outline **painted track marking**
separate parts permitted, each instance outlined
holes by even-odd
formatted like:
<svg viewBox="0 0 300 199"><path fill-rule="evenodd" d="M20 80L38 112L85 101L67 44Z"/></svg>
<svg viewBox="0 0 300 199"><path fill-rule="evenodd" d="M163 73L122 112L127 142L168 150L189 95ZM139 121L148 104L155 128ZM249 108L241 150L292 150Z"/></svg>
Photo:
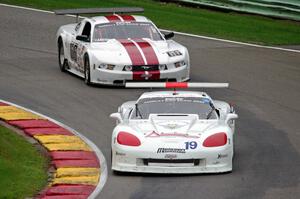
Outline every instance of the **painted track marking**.
<svg viewBox="0 0 300 199"><path fill-rule="evenodd" d="M0 104L5 104L19 108L45 118L50 121L68 130L74 134L75 135L81 138L88 146L92 148L92 149L95 153L101 165L100 169L101 171L101 173L99 181L95 189L91 195L90 194L89 198L96 198L96 197L101 191L104 186L107 179L108 172L107 170L107 166L105 158L103 154L97 146L91 141L83 135L78 132L70 127L54 119L42 114L25 107L0 99Z"/></svg>

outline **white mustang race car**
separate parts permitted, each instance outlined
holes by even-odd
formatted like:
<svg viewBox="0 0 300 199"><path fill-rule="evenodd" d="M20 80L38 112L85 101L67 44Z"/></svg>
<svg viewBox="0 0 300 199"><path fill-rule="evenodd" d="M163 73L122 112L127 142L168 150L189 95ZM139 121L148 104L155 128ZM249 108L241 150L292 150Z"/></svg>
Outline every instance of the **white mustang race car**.
<svg viewBox="0 0 300 199"><path fill-rule="evenodd" d="M180 82L189 80L190 66L189 55L187 49L183 46L172 40L167 40L174 36L174 33L162 34L154 24L150 20L143 16L116 14L113 15L85 18L78 23L65 25L60 27L57 33L58 57L60 69L63 71L68 71L84 78L87 84L94 83L98 84L119 85L125 85L125 82L132 81L175 81ZM92 9L58 10L54 12L57 14L77 14L106 13L125 13L142 12L143 8L104 8L100 9Z"/></svg>
<svg viewBox="0 0 300 199"><path fill-rule="evenodd" d="M191 91L159 91L143 93L137 101L130 101L126 102L120 106L118 112L111 114L112 118L116 119L117 124L113 131L112 138L112 170L117 171L154 173L213 173L228 172L232 171L233 147L235 125L234 120L238 117L235 113L232 106L225 102L217 100L213 100L210 96L203 92ZM150 87L157 88L161 87L170 88L192 88L207 87L212 88L219 87L228 87L227 83L183 83L168 82L166 83L126 83L126 87Z"/></svg>

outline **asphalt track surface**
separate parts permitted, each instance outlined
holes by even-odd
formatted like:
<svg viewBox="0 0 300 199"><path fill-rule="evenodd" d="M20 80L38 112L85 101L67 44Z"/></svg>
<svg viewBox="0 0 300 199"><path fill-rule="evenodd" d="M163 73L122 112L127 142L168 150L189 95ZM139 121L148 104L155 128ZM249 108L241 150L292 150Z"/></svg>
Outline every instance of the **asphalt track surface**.
<svg viewBox="0 0 300 199"><path fill-rule="evenodd" d="M202 198L208 199L231 198L300 198L300 83L300 53L290 52L259 48L189 37L185 37L176 35L175 39L188 47L190 52L192 64L191 81L230 82L230 89L210 89L206 90L212 97L234 103L240 118L237 120L236 139L236 155L234 161L234 169L233 173L214 175L152 175L132 174L116 176L109 170L107 183L98 198L129 198L134 199L145 198L183 198L187 199ZM91 87L86 86L81 79L66 73L61 73L58 67L55 34L59 26L74 21L75 18L0 6L0 98L32 109L62 122L81 132L101 149L107 160L109 169L111 140L111 133L115 123L109 118L109 114L116 111L118 106L124 101L136 99L144 90L140 89L134 89Z"/></svg>

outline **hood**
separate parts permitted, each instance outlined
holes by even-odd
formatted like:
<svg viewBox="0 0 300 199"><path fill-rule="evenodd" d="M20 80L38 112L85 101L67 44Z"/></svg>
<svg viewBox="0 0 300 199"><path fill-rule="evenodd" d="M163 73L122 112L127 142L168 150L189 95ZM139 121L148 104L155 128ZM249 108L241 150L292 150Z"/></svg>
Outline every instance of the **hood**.
<svg viewBox="0 0 300 199"><path fill-rule="evenodd" d="M94 55L101 57L109 57L111 61L117 62L111 64L116 64L122 63L126 65L151 65L166 64L170 62L170 58L167 53L168 51L173 50L179 50L181 46L175 42L162 40L160 41L155 41L148 39L123 39L121 40L111 39L101 42L95 42L91 44L92 49Z"/></svg>
<svg viewBox="0 0 300 199"><path fill-rule="evenodd" d="M191 136L199 136L206 131L218 126L218 120L198 120L198 117L195 115L173 116L169 115L152 115L148 121L130 121L130 125L135 131L143 133L146 137L157 136L184 136L182 137Z"/></svg>

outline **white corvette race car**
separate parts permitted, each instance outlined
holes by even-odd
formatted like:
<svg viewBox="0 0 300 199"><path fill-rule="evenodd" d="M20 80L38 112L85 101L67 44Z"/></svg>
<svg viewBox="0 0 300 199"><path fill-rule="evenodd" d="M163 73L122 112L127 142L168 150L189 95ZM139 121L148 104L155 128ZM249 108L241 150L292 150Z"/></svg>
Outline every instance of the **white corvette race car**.
<svg viewBox="0 0 300 199"><path fill-rule="evenodd" d="M85 18L78 23L61 26L57 33L57 40L59 61L59 65L62 71L68 71L84 78L87 84L93 83L97 84L122 85L129 81L175 81L180 82L189 80L190 66L189 55L187 49L183 46L172 40L167 40L174 36L174 33L162 34L154 24L150 20L143 16L116 14L113 15ZM86 9L64 10L57 10L55 14L73 14L98 13L129 13L144 11L140 8L106 8L102 9Z"/></svg>
<svg viewBox="0 0 300 199"><path fill-rule="evenodd" d="M112 170L117 171L154 173L216 173L232 171L234 128L234 120L238 117L235 113L232 106L223 101L213 100L210 96L203 92L191 91L159 91L157 92L149 92L142 94L138 100L126 102L120 106L117 113L110 114L112 118L116 119L117 124L112 133ZM126 83L126 87L164 87L168 88L207 87L227 87L229 84L211 83L176 83L169 82L165 83Z"/></svg>

